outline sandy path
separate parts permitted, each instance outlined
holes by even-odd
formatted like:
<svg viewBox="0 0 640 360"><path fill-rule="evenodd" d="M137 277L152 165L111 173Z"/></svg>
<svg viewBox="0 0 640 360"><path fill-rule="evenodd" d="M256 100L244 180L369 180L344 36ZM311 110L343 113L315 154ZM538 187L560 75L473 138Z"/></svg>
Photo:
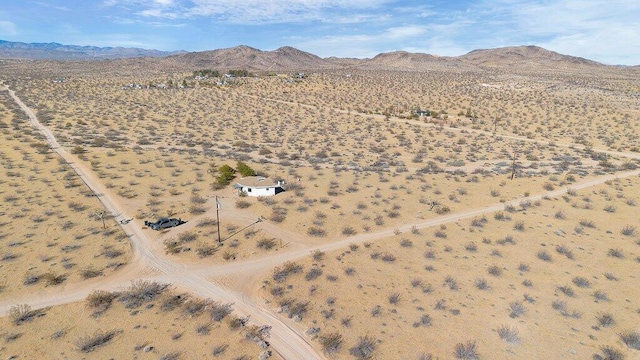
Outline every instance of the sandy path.
<svg viewBox="0 0 640 360"><path fill-rule="evenodd" d="M500 203L411 223L370 233L360 234L330 242L307 241L305 236L282 230L270 223L261 223L269 233L276 232L280 238L295 245L270 256L216 265L203 264L193 265L176 263L166 256L159 247L152 243L136 220L120 225L129 236L134 255L131 263L109 277L54 289L42 295L11 300L11 303L0 303L0 313L4 314L15 303L29 303L34 309L82 300L94 289L116 290L127 286L131 280L141 278L171 283L181 289L206 298L233 303L237 313L242 316L249 316L255 324L272 326L270 342L273 350L285 359L323 359L323 355L308 342L298 326L276 314L261 301L258 290L258 282L266 276L271 269L284 262L308 256L313 250L330 251L340 249L354 243L370 242L394 236L396 229L402 232L410 231L413 226L419 229L435 226L501 210L508 204L517 205L524 200L534 201L545 196L554 197L562 195L569 189L577 190L601 184L609 180L640 175L640 170L608 175L573 184L568 187L504 203ZM60 147L50 130L40 124L32 111L5 86L13 98L28 115L33 126L42 131L54 151L64 158L116 219L127 219L133 217L122 213L123 206L114 199L100 181L70 153ZM244 222L256 220L245 212L235 210L230 199L224 199L226 211L222 214ZM608 152L613 154L637 159L638 154ZM213 283L207 278L215 278ZM517 140L536 141L532 139Z"/></svg>

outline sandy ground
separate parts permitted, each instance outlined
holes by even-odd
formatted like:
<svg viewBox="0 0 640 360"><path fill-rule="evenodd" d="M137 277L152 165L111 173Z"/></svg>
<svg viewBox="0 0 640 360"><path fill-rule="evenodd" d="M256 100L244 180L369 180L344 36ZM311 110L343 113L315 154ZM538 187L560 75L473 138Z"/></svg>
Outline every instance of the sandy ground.
<svg viewBox="0 0 640 360"><path fill-rule="evenodd" d="M354 358L359 338L369 335L375 358L450 358L473 343L482 358L585 358L609 346L632 358L638 353L623 344L619 335L637 330L637 238L634 211L636 199L639 104L627 93L634 76L624 72L579 84L562 75L501 76L481 74L370 72L347 77L339 73L316 74L301 82L285 83L276 78L259 78L228 87L196 85L187 89L124 89L121 85L138 79L77 75L55 84L45 77L25 78L10 83L19 98L3 100L3 136L3 162L9 158L2 196L36 176L57 157L36 145L25 145L40 137L15 125L29 120L14 109L21 98L38 117L53 148L71 167L89 187L111 216L107 228L125 232L132 247L124 245L120 269L85 281L72 271L61 285L38 284L25 287L11 274L0 297L3 312L22 302L40 308L82 300L95 288L114 291L139 278L162 281L201 298L231 303L239 316L251 315L251 325L272 325L269 351L285 358ZM243 160L261 173L287 181L289 190L273 198L243 198L232 190L213 187L216 167ZM216 342L199 341L184 329L185 338L152 352L155 357L177 352L188 359L209 353ZM38 274L45 272L47 240L39 240L14 259ZM72 259L83 267L113 269L98 256L109 236L93 231L100 240ZM168 215L187 219L187 224L161 233L144 228L142 221ZM53 334L48 321L64 311L56 305L32 323ZM160 329L165 315L147 308L143 327ZM99 352L114 356L113 346L136 347L118 335ZM8 211L27 211L28 198L21 191ZM224 205L220 212L222 245L218 246L214 197ZM293 263L301 265L302 271L282 279L273 275ZM414 108L440 111L439 118L411 118ZM43 188L40 205L49 203L61 185ZM64 198L94 209L96 197L77 199L65 193ZM33 344L32 331L26 331L8 344ZM324 351L332 334L343 338L336 352ZM178 253L167 253L166 243L187 238ZM185 318L172 318L177 330L193 327ZM35 213L28 218L11 215L33 228ZM86 233L101 223L87 216ZM7 235L13 238L28 235L13 227ZM64 353L78 354L71 339ZM611 324L599 324L604 314L616 320ZM104 315L126 313L116 307ZM477 118L472 122L462 113L469 111ZM303 304L299 317L289 312ZM20 266L9 270L24 277ZM509 316L522 306L524 313Z"/></svg>

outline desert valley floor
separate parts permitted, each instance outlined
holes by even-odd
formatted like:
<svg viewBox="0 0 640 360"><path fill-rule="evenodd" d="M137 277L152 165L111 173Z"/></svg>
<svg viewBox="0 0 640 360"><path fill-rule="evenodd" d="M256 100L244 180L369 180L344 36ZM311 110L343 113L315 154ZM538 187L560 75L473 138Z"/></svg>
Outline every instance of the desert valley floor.
<svg viewBox="0 0 640 360"><path fill-rule="evenodd" d="M164 59L72 62L3 60L0 73L0 356L10 359L369 359L640 359L640 71L636 69L570 62L511 66L491 57L461 66L431 62L428 67L397 69L384 62L364 67L346 63L334 69L257 71L244 77L208 77L197 71L210 66L179 66ZM225 166L236 169L246 165L261 175L284 181L286 191L270 197L244 196L230 185L219 184ZM187 223L157 232L144 225L161 217L181 218Z"/></svg>

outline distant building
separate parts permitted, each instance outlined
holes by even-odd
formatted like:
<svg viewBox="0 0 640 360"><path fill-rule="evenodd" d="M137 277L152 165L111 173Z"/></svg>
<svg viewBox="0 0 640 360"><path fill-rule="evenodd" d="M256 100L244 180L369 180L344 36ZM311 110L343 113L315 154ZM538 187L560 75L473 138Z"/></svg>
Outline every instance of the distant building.
<svg viewBox="0 0 640 360"><path fill-rule="evenodd" d="M249 196L257 197L260 196L272 196L284 191L283 185L284 185L282 181L277 181L275 182L271 179L260 176L249 176L238 179L233 188L237 189L239 193L243 193Z"/></svg>

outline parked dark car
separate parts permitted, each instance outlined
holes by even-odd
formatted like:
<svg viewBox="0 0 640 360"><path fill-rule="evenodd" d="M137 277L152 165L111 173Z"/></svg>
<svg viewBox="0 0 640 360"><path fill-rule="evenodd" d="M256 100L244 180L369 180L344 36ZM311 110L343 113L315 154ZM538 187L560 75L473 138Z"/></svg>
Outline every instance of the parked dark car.
<svg viewBox="0 0 640 360"><path fill-rule="evenodd" d="M185 223L185 222L178 218L161 218L154 222L146 221L145 220L144 225L149 227L153 230L160 230L173 227L178 226Z"/></svg>

